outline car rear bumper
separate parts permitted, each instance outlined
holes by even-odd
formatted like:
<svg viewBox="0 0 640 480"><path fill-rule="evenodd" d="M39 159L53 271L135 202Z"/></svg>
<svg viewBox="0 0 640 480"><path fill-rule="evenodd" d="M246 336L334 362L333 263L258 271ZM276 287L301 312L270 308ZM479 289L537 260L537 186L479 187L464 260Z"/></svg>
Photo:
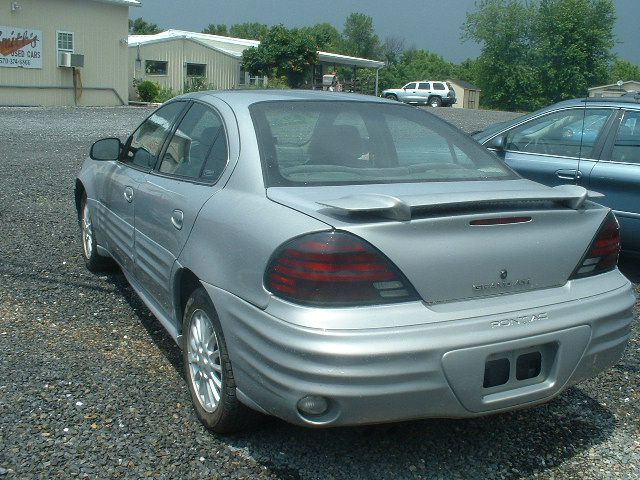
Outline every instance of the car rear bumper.
<svg viewBox="0 0 640 480"><path fill-rule="evenodd" d="M295 424L311 426L332 426L387 422L433 417L470 417L513 409L547 401L567 386L594 375L618 361L629 339L635 298L630 283L616 271L607 275L609 285L617 282L617 286L605 293L539 307L502 313L482 314L455 321L433 322L435 308L419 303L412 304L418 323L412 326L364 329L327 330L288 323L218 288L205 284L220 317L233 367L239 398L248 405ZM486 362L495 359L503 366L506 358L509 362L506 384L484 387ZM309 394L326 398L330 407L323 415L302 415L297 408L298 401ZM517 366L536 352L540 354L539 374L531 378L518 379ZM314 310L319 315L327 315L326 311ZM442 307L450 313L455 306ZM314 308L306 311L313 316Z"/></svg>

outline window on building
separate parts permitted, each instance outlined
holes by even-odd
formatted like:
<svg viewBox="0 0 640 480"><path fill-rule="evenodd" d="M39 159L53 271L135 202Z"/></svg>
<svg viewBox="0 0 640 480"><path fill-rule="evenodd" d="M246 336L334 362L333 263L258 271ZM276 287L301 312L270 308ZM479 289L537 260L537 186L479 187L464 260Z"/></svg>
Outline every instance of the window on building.
<svg viewBox="0 0 640 480"><path fill-rule="evenodd" d="M145 63L145 70L146 74L151 75L167 75L168 69L168 61L146 60Z"/></svg>
<svg viewBox="0 0 640 480"><path fill-rule="evenodd" d="M206 76L206 64L187 63L186 70L186 75L190 77L191 77L195 76L202 77Z"/></svg>
<svg viewBox="0 0 640 480"><path fill-rule="evenodd" d="M57 34L57 50L61 52L74 52L74 35L72 32L68 32L58 31Z"/></svg>

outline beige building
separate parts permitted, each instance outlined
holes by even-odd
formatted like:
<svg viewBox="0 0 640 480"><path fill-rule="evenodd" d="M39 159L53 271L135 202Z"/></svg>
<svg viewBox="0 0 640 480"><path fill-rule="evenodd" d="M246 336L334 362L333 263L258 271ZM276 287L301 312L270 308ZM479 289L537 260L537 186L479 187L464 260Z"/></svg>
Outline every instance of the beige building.
<svg viewBox="0 0 640 480"><path fill-rule="evenodd" d="M447 80L451 83L456 94L457 102L452 106L455 108L459 108L478 109L479 107L480 94L481 90L477 87L470 83L462 80Z"/></svg>
<svg viewBox="0 0 640 480"><path fill-rule="evenodd" d="M593 87L588 89L588 97L619 97L629 92L640 92L640 81L631 80L629 81L621 81L615 84Z"/></svg>
<svg viewBox="0 0 640 480"><path fill-rule="evenodd" d="M134 79L139 81L150 80L156 82L163 88L169 88L175 92L182 92L186 84L199 77L212 88L221 89L235 88L249 82L249 76L241 71L242 54L245 49L259 46L259 41L242 39L176 30L169 30L155 35L129 35L129 73L130 77L129 96L132 100L137 97L133 84ZM337 66L349 66L353 68L371 68L377 71L385 66L383 62L319 51L320 66L314 71L314 83L321 88L323 75L327 74Z"/></svg>
<svg viewBox="0 0 640 480"><path fill-rule="evenodd" d="M0 0L0 105L126 105L128 94L128 51L127 47L129 7L141 5L138 0Z"/></svg>

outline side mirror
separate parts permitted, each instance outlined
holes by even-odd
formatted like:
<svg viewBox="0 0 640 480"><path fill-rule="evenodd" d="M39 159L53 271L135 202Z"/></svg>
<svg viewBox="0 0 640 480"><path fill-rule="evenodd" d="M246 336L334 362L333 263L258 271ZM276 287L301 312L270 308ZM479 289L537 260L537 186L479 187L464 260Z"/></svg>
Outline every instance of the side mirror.
<svg viewBox="0 0 640 480"><path fill-rule="evenodd" d="M490 140L485 146L490 149L492 149L500 152L505 150L506 142L506 135L499 135Z"/></svg>
<svg viewBox="0 0 640 480"><path fill-rule="evenodd" d="M119 159L122 146L122 144L118 138L107 138L96 141L91 147L89 155L91 159L101 161L110 161Z"/></svg>

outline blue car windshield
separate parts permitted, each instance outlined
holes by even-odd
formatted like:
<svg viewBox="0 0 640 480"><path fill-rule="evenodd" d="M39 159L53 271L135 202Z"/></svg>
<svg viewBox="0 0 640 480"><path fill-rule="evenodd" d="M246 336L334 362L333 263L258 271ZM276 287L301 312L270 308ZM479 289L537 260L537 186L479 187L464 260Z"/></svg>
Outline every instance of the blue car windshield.
<svg viewBox="0 0 640 480"><path fill-rule="evenodd" d="M347 101L303 101L270 101L255 103L250 108L258 141L267 186L333 185L375 183L406 183L440 181L476 181L519 178L496 157L473 141L466 135L433 115L416 108L403 105Z"/></svg>

